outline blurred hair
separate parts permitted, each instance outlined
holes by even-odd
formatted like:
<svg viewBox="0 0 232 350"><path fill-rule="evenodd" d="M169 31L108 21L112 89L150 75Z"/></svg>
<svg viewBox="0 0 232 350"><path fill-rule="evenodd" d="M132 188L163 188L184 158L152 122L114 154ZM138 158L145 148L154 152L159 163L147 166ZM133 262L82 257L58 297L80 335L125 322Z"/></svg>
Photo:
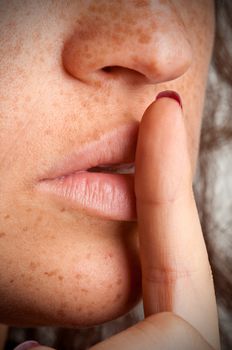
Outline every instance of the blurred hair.
<svg viewBox="0 0 232 350"><path fill-rule="evenodd" d="M210 69L205 102L204 115L202 124L199 155L198 162L198 169L194 184L194 190L203 232L206 243L213 274L216 295L219 315L220 333L221 337L222 349L232 349L232 253L232 182L229 174L232 173L232 0L216 0L216 29L214 47Z"/></svg>

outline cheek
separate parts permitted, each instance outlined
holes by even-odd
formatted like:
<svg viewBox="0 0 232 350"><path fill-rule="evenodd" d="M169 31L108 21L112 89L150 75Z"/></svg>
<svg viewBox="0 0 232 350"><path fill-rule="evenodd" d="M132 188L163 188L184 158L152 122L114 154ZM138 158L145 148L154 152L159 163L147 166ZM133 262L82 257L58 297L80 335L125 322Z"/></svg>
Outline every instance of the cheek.
<svg viewBox="0 0 232 350"><path fill-rule="evenodd" d="M7 301L0 306L1 322L23 326L45 324L43 325L74 326L89 326L108 321L120 316L126 312L138 302L140 297L140 272L137 248L137 238L134 224L102 222L92 218L84 218L76 216L76 223L70 224L65 223L65 210L59 214L64 216L64 221L58 221L56 216L49 215L40 208L35 210L25 206L15 217L23 219L17 225L10 216L4 220L8 221L0 238L2 260L0 270L1 280L0 299ZM26 219L26 215L30 215L30 220ZM10 312L7 305L11 305ZM22 227L23 222L28 223Z"/></svg>

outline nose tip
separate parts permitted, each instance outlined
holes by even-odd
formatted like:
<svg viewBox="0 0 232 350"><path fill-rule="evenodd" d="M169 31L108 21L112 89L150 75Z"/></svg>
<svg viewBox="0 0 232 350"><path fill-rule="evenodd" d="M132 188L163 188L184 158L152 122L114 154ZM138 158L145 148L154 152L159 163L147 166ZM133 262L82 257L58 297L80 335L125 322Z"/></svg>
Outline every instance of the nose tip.
<svg viewBox="0 0 232 350"><path fill-rule="evenodd" d="M126 76L129 72L135 76L139 76L145 83L155 84L175 79L184 74L190 66L192 61L192 48L179 21L175 18L169 18L164 27L165 13L162 18L163 22L157 19L154 24L155 13L152 13L146 25L145 17L138 17L131 22L127 22L124 17L113 23L103 18L94 22L91 16L82 21L65 43L63 50L63 64L66 70L74 77L86 83L90 83L96 79L109 79L116 76Z"/></svg>

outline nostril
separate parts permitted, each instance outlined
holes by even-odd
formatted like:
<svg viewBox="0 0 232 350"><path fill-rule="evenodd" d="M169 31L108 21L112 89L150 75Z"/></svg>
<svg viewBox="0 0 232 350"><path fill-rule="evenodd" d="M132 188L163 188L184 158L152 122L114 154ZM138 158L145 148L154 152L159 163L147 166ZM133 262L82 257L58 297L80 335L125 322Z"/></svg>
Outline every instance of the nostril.
<svg viewBox="0 0 232 350"><path fill-rule="evenodd" d="M122 66L115 65L113 66L106 66L102 68L101 67L101 71L107 76L107 74L109 78L118 78L123 77L123 79L131 82L137 82L147 80L147 79L143 74L138 71L137 70Z"/></svg>
<svg viewBox="0 0 232 350"><path fill-rule="evenodd" d="M107 67L103 67L102 70L107 73L111 73L114 68L113 66L105 66Z"/></svg>

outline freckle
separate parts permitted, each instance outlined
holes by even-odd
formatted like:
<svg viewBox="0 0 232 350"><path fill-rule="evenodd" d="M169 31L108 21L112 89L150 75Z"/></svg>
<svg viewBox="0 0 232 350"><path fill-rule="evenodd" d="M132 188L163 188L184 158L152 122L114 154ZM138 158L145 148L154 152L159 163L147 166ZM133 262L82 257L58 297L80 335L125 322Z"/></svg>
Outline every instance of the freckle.
<svg viewBox="0 0 232 350"><path fill-rule="evenodd" d="M93 56L91 53L85 53L85 59L91 59Z"/></svg>
<svg viewBox="0 0 232 350"><path fill-rule="evenodd" d="M45 270L44 275L47 275L48 277L55 276L57 274L57 270L53 270L48 272L46 271Z"/></svg>
<svg viewBox="0 0 232 350"><path fill-rule="evenodd" d="M79 312L83 311L82 310L82 307L80 307L76 310Z"/></svg>
<svg viewBox="0 0 232 350"><path fill-rule="evenodd" d="M66 210L63 206L60 210L60 212L64 212Z"/></svg>
<svg viewBox="0 0 232 350"><path fill-rule="evenodd" d="M23 272L20 276L23 278L25 275Z"/></svg>
<svg viewBox="0 0 232 350"><path fill-rule="evenodd" d="M75 278L80 279L82 278L82 275L79 273L78 272L75 276Z"/></svg>
<svg viewBox="0 0 232 350"><path fill-rule="evenodd" d="M102 87L102 82L100 81L94 81L93 83L94 87L98 88Z"/></svg>
<svg viewBox="0 0 232 350"><path fill-rule="evenodd" d="M108 287L110 290L112 288L112 284L109 284Z"/></svg>
<svg viewBox="0 0 232 350"><path fill-rule="evenodd" d="M100 101L98 100L100 100L98 96L93 96L93 101L98 102Z"/></svg>
<svg viewBox="0 0 232 350"><path fill-rule="evenodd" d="M115 298L114 301L116 301L120 299L122 295L119 293L118 293Z"/></svg>
<svg viewBox="0 0 232 350"><path fill-rule="evenodd" d="M4 232L0 232L0 238L5 236L7 234Z"/></svg>
<svg viewBox="0 0 232 350"><path fill-rule="evenodd" d="M109 253L103 258L105 259L112 258L113 257L113 253L109 252L111 253Z"/></svg>
<svg viewBox="0 0 232 350"><path fill-rule="evenodd" d="M10 217L9 213L8 215L7 213L4 217L4 219L9 219Z"/></svg>
<svg viewBox="0 0 232 350"><path fill-rule="evenodd" d="M117 285L120 285L122 283L122 279L121 278L117 280Z"/></svg>
<svg viewBox="0 0 232 350"><path fill-rule="evenodd" d="M31 208L27 208L26 211L27 212L31 212L33 210Z"/></svg>
<svg viewBox="0 0 232 350"><path fill-rule="evenodd" d="M150 36L144 33L140 33L139 36L139 42L143 44L148 43L150 42L151 38Z"/></svg>
<svg viewBox="0 0 232 350"><path fill-rule="evenodd" d="M67 303L65 302L61 302L61 304L60 305L62 309L66 307L67 305Z"/></svg>
<svg viewBox="0 0 232 350"><path fill-rule="evenodd" d="M28 281L31 281L33 277L31 276L29 276L28 279Z"/></svg>
<svg viewBox="0 0 232 350"><path fill-rule="evenodd" d="M52 133L53 132L49 129L46 129L45 131L45 135L51 135ZM54 105L54 104L53 103L53 105Z"/></svg>
<svg viewBox="0 0 232 350"><path fill-rule="evenodd" d="M85 257L87 258L85 259L90 259L91 255L91 253L88 253Z"/></svg>
<svg viewBox="0 0 232 350"><path fill-rule="evenodd" d="M23 227L22 230L24 232L28 231L28 227Z"/></svg>
<svg viewBox="0 0 232 350"><path fill-rule="evenodd" d="M35 262L31 262L29 266L32 271L34 271L40 264Z"/></svg>
<svg viewBox="0 0 232 350"><path fill-rule="evenodd" d="M63 316L61 317L65 316L65 313L63 309L59 309L57 313L58 315L59 316Z"/></svg>
<svg viewBox="0 0 232 350"><path fill-rule="evenodd" d="M31 95L30 97L29 95L25 97L25 100L26 102L30 102L31 100Z"/></svg>
<svg viewBox="0 0 232 350"><path fill-rule="evenodd" d="M42 219L42 215L39 215L36 220L38 222L40 222Z"/></svg>
<svg viewBox="0 0 232 350"><path fill-rule="evenodd" d="M141 7L148 6L148 0L134 0L134 3L135 7L139 7L140 8Z"/></svg>
<svg viewBox="0 0 232 350"><path fill-rule="evenodd" d="M59 275L58 277L61 282L64 278L63 276Z"/></svg>
<svg viewBox="0 0 232 350"><path fill-rule="evenodd" d="M86 294L87 292L88 294L88 290L84 288L81 288L81 291Z"/></svg>
<svg viewBox="0 0 232 350"><path fill-rule="evenodd" d="M14 281L14 279L12 279L11 278L10 283L13 283Z"/></svg>

